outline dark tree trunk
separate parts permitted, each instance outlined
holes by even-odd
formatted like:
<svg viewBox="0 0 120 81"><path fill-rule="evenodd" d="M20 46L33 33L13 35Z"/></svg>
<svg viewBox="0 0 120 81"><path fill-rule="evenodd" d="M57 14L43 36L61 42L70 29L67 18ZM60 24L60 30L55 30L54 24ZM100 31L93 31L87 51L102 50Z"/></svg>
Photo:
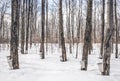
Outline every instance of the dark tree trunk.
<svg viewBox="0 0 120 81"><path fill-rule="evenodd" d="M18 21L18 48L19 46L19 35L20 23L20 16L21 12L20 14L21 10L20 7L21 9L21 0L18 0L18 18L19 16Z"/></svg>
<svg viewBox="0 0 120 81"><path fill-rule="evenodd" d="M34 1L35 6L34 4L35 10L35 20L34 18L35 22L34 20L35 24L35 30L37 30L36 26L37 28L37 11L38 13L37 9L38 5L38 0L34 0L35 2Z"/></svg>
<svg viewBox="0 0 120 81"><path fill-rule="evenodd" d="M48 51L48 0L46 0L46 51Z"/></svg>
<svg viewBox="0 0 120 81"><path fill-rule="evenodd" d="M41 14L42 12L41 17L42 18L41 23L42 27L41 38L42 39L41 44L40 50L41 54L41 58L44 59L45 57L45 56L44 52L45 54L44 49L44 35L45 37L44 33L45 21L45 0L41 0L43 1L41 3L42 7L41 11L42 9Z"/></svg>
<svg viewBox="0 0 120 81"><path fill-rule="evenodd" d="M18 4L19 0L12 0L12 21L11 30L11 34L10 47L10 54L12 62L12 65L13 69L19 69L19 65L18 56L18 30L19 24L18 19L19 21L19 14L18 16L19 12L18 6L19 8Z"/></svg>
<svg viewBox="0 0 120 81"><path fill-rule="evenodd" d="M97 39L96 34L96 22L97 24L96 19L97 19L96 16L97 12L96 14L97 8L96 10L97 6L96 3L98 2L94 1L94 30L93 28L94 32L94 43L98 42L95 40Z"/></svg>
<svg viewBox="0 0 120 81"><path fill-rule="evenodd" d="M114 8L115 12L115 22L116 34L116 47L115 58L118 58L118 26L117 13L117 9L116 0L115 1L114 6L115 10Z"/></svg>
<svg viewBox="0 0 120 81"><path fill-rule="evenodd" d="M87 8L87 12L86 25L85 34L84 41L83 52L82 57L82 61L84 64L83 65L85 66L81 66L81 70L87 70L88 60L88 54L90 46L89 46L91 42L92 37L91 39L92 29L92 6L93 0L88 0L87 4L88 4Z"/></svg>
<svg viewBox="0 0 120 81"><path fill-rule="evenodd" d="M24 54L24 50L25 38L25 0L23 0L23 4L22 17L22 22L21 35L21 53Z"/></svg>
<svg viewBox="0 0 120 81"><path fill-rule="evenodd" d="M100 57L98 58L103 58L103 54L104 44L104 33L105 21L105 15L104 17L105 11L105 0L102 0L102 18L101 16L102 24L102 28L101 33L102 31L101 36L101 44L100 53Z"/></svg>
<svg viewBox="0 0 120 81"><path fill-rule="evenodd" d="M28 11L27 23L26 32L26 46L25 51L26 49L25 53L28 54L28 48L29 40L29 36L30 24L30 4L31 0L28 0L28 4L27 2L28 6L28 9L27 7Z"/></svg>
<svg viewBox="0 0 120 81"><path fill-rule="evenodd" d="M62 0L59 0L59 27L60 31L59 29L60 33L60 35L61 41L60 39L62 50L62 60L63 62L67 61L66 50L65 46L64 33L63 25L63 21L62 8Z"/></svg>
<svg viewBox="0 0 120 81"><path fill-rule="evenodd" d="M30 49L32 46L33 40L32 42L33 36L33 32L35 28L34 27L34 20L33 7L33 3L34 5L33 0L31 0L30 7L30 13L31 11L30 16Z"/></svg>

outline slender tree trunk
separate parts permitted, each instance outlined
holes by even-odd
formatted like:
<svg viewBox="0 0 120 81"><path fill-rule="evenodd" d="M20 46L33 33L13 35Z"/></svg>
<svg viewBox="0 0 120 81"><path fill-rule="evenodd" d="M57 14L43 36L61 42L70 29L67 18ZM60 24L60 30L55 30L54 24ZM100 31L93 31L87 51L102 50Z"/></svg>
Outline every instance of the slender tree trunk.
<svg viewBox="0 0 120 81"><path fill-rule="evenodd" d="M100 57L98 58L103 58L103 54L104 44L104 34L105 22L105 15L104 17L105 11L105 0L102 0L102 17L101 18L102 22L102 26L101 24L102 28L101 33L102 31L101 36L101 44L100 53Z"/></svg>
<svg viewBox="0 0 120 81"><path fill-rule="evenodd" d="M23 0L23 5L22 18L22 22L21 35L21 53L24 54L24 50L25 38L25 0Z"/></svg>
<svg viewBox="0 0 120 81"><path fill-rule="evenodd" d="M38 4L38 0L35 0L34 4L35 2L35 30L37 30L36 26L37 28L37 15L38 9L37 11Z"/></svg>
<svg viewBox="0 0 120 81"><path fill-rule="evenodd" d="M19 15L18 2L20 1L16 0L12 0L12 21L11 30L11 34L10 47L10 54L12 62L12 65L13 69L19 69L19 65L18 56L18 30L19 24L18 19L19 21L19 17L18 13Z"/></svg>
<svg viewBox="0 0 120 81"><path fill-rule="evenodd" d="M105 75L109 75L110 73L110 64L111 50L112 44L112 40L113 30L114 32L113 27L113 0L107 0L107 24L108 22L107 26L108 26L105 39L104 47L104 51L103 64L103 73L101 74Z"/></svg>
<svg viewBox="0 0 120 81"><path fill-rule="evenodd" d="M79 0L79 6L78 19L79 25L78 23L77 34L77 42L76 55L76 60L78 57L78 50L80 39L80 35L81 23L82 17L81 19L82 15L82 0Z"/></svg>
<svg viewBox="0 0 120 81"><path fill-rule="evenodd" d="M48 50L48 0L46 0L46 53Z"/></svg>
<svg viewBox="0 0 120 81"><path fill-rule="evenodd" d="M26 49L26 54L28 54L28 49L29 39L29 35L30 23L30 1L32 0L29 0L28 3L28 9L27 7L28 11L27 23L26 32L26 46L25 51Z"/></svg>
<svg viewBox="0 0 120 81"><path fill-rule="evenodd" d="M94 43L96 43L96 7L97 9L96 5L96 1L94 1Z"/></svg>
<svg viewBox="0 0 120 81"><path fill-rule="evenodd" d="M31 6L30 4L31 8L30 12L31 10L30 17L30 49L32 47L33 39L33 33L35 28L34 27L34 20L33 7L33 3L34 5L33 0L31 0Z"/></svg>
<svg viewBox="0 0 120 81"><path fill-rule="evenodd" d="M3 38L1 37L3 37L2 34L3 23L4 17L3 19L3 15L1 11L1 16L0 29L0 40L1 38L0 43L0 52L2 48L2 46Z"/></svg>
<svg viewBox="0 0 120 81"><path fill-rule="evenodd" d="M66 17L67 22L66 20L67 33L67 41L69 45L69 52L72 53L72 46L71 42L72 44L71 37L71 21L70 23L71 17L71 13L70 4L71 6L70 0L65 0L66 8L66 14L68 14Z"/></svg>
<svg viewBox="0 0 120 81"><path fill-rule="evenodd" d="M116 47L115 58L118 58L118 26L117 13L117 9L116 0L114 0L115 2L114 1L114 6L115 10L114 8L115 12L115 22L116 34L116 46L115 49Z"/></svg>
<svg viewBox="0 0 120 81"><path fill-rule="evenodd" d="M20 14L21 11L20 7L21 9L21 0L18 0L18 18L19 16L18 20L19 18L18 23L18 48L19 46L19 35L20 23L20 16L21 12Z"/></svg>
<svg viewBox="0 0 120 81"><path fill-rule="evenodd" d="M42 27L41 38L42 39L41 44L40 50L41 54L41 58L44 59L45 58L44 49L44 33L45 21L45 0L42 0L41 4L42 6L42 7L41 11L42 9L41 14L42 12L41 17L42 18L41 23Z"/></svg>
<svg viewBox="0 0 120 81"><path fill-rule="evenodd" d="M70 7L71 3L70 0L69 1L69 13L68 26L69 28L68 29L69 37L68 35L69 43L69 49L71 54L72 52L72 45L71 42L72 44L71 37L71 24L70 20L71 20L70 14L71 10Z"/></svg>
<svg viewBox="0 0 120 81"><path fill-rule="evenodd" d="M72 5L71 9L72 7L71 14L71 28L72 26L71 30L72 28L71 34L72 32L72 38L73 50L74 48L74 17L75 19L74 15L75 9L74 11L75 5L74 6L75 2L76 1L72 0Z"/></svg>
<svg viewBox="0 0 120 81"><path fill-rule="evenodd" d="M89 47L91 46L89 46L91 42L92 37L91 39L92 29L92 6L93 0L88 0L87 5L88 5L87 8L87 12L86 25L85 34L84 41L83 52L82 57L82 61L84 65L85 66L81 66L81 70L87 70L88 61L88 57Z"/></svg>
<svg viewBox="0 0 120 81"><path fill-rule="evenodd" d="M63 62L67 61L66 50L65 46L64 33L63 25L63 21L62 8L62 0L59 0L59 23L60 35L61 41L60 39L62 50L62 60Z"/></svg>

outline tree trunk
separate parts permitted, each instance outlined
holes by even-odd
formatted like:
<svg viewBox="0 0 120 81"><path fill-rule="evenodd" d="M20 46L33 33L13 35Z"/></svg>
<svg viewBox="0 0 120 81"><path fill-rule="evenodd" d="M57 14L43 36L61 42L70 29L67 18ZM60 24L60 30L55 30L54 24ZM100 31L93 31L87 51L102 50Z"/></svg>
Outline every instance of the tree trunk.
<svg viewBox="0 0 120 81"><path fill-rule="evenodd" d="M102 28L101 33L102 31L101 36L101 44L100 53L100 57L98 57L102 59L103 58L103 54L104 44L104 33L105 21L105 15L104 17L105 11L105 0L102 0L102 17L101 18L102 22L102 26L101 24Z"/></svg>
<svg viewBox="0 0 120 81"><path fill-rule="evenodd" d="M30 23L30 1L32 0L28 0L28 4L27 2L28 6L28 9L27 7L28 11L27 23L26 32L26 49L25 47L26 52L24 53L28 54L28 47L29 39L29 35Z"/></svg>
<svg viewBox="0 0 120 81"><path fill-rule="evenodd" d="M87 70L88 61L88 57L89 47L91 46L89 46L91 42L92 37L91 39L92 29L92 6L93 0L88 0L87 4L88 4L87 8L87 12L86 25L85 34L84 41L83 52L82 57L82 61L84 64L83 65L85 66L81 66L81 70Z"/></svg>
<svg viewBox="0 0 120 81"><path fill-rule="evenodd" d="M75 4L74 6L75 2L76 1L72 0L71 13L71 26L72 32L71 30L72 36L72 40L73 48L74 50L74 20L75 16L74 18L75 13L74 15L75 9L74 11L75 7Z"/></svg>
<svg viewBox="0 0 120 81"><path fill-rule="evenodd" d="M21 9L21 0L18 0L18 18L19 16L18 20L19 18L18 23L18 48L19 46L19 35L20 23L20 16L21 12L20 14L21 11L20 7Z"/></svg>
<svg viewBox="0 0 120 81"><path fill-rule="evenodd" d="M117 4L116 6L116 0L115 0L114 5L115 10L114 8L115 12L115 22L116 34L116 45L115 50L116 48L115 57L116 58L118 58L118 26L117 13L117 6L116 8Z"/></svg>
<svg viewBox="0 0 120 81"><path fill-rule="evenodd" d="M42 6L42 7L41 11L42 9L41 14L42 12L41 17L42 18L41 23L42 27L41 38L42 39L41 44L40 50L41 54L41 58L44 59L45 58L44 49L44 33L45 21L45 0L42 0L41 4Z"/></svg>
<svg viewBox="0 0 120 81"><path fill-rule="evenodd" d="M80 35L81 23L82 17L81 19L82 15L82 0L79 0L79 7L78 18L78 22L77 35L77 42L76 55L76 60L78 57L78 50L80 39Z"/></svg>
<svg viewBox="0 0 120 81"><path fill-rule="evenodd" d="M71 12L70 5L71 5L70 0L69 1L69 12L68 25L69 28L68 29L69 36L68 34L69 44L69 50L71 54L72 52L72 46L71 41L72 43L71 38L71 26L70 19L71 21L70 12Z"/></svg>
<svg viewBox="0 0 120 81"><path fill-rule="evenodd" d="M11 30L11 34L10 47L10 54L12 62L12 68L15 69L19 69L19 65L18 56L18 30L19 24L18 19L19 21L19 17L18 13L19 15L18 11L19 12L18 8L18 4L19 0L12 0L12 21Z"/></svg>
<svg viewBox="0 0 120 81"><path fill-rule="evenodd" d="M21 53L24 54L24 50L25 38L25 0L23 0L23 5L22 18L22 22L21 35Z"/></svg>
<svg viewBox="0 0 120 81"><path fill-rule="evenodd" d="M34 20L33 7L33 3L34 5L33 0L31 0L31 4L30 7L31 5L30 9L31 7L30 12L31 12L30 15L30 48L32 47L33 39L32 41L33 37L33 32L35 28L34 27Z"/></svg>
<svg viewBox="0 0 120 81"><path fill-rule="evenodd" d="M96 22L97 24L96 20L96 16L97 12L96 14L97 9L95 8L97 8L96 1L94 1L94 43L98 42L96 40Z"/></svg>
<svg viewBox="0 0 120 81"><path fill-rule="evenodd" d="M46 53L48 50L48 0L46 0Z"/></svg>
<svg viewBox="0 0 120 81"><path fill-rule="evenodd" d="M62 60L60 60L64 62L67 61L66 50L65 46L64 33L63 25L63 21L62 8L62 0L59 0L59 23L60 35L61 41L60 39L62 50Z"/></svg>
<svg viewBox="0 0 120 81"><path fill-rule="evenodd" d="M112 40L113 30L114 32L113 27L113 0L107 0L107 24L108 22L107 26L108 26L105 39L104 47L104 51L103 64L103 73L101 74L105 75L109 75L110 73L110 64L111 50L112 44Z"/></svg>

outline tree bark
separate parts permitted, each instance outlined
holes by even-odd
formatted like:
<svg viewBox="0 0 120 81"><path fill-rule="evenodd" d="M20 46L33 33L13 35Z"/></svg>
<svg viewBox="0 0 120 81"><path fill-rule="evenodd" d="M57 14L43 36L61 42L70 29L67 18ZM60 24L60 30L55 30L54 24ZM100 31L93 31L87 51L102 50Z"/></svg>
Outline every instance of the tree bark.
<svg viewBox="0 0 120 81"><path fill-rule="evenodd" d="M21 53L24 54L24 50L25 38L25 0L23 0L23 5L22 18L22 22L21 35Z"/></svg>
<svg viewBox="0 0 120 81"><path fill-rule="evenodd" d="M81 23L82 17L81 19L82 15L82 0L79 0L79 7L78 18L78 22L77 35L77 42L76 55L76 60L78 57L78 50L80 39L80 35Z"/></svg>
<svg viewBox="0 0 120 81"><path fill-rule="evenodd" d="M41 51L41 59L45 59L44 48L44 33L45 21L45 0L41 0L43 1L41 3L42 7L41 11L42 9L41 14L42 12L41 17L42 18L41 23L42 27L41 38L42 41L41 42L40 53Z"/></svg>
<svg viewBox="0 0 120 81"><path fill-rule="evenodd" d="M91 46L89 46L91 42L92 37L91 39L92 29L92 6L93 0L88 0L87 5L87 12L86 25L85 33L84 42L83 51L82 58L82 62L83 62L85 66L81 66L81 70L87 70L88 61L88 57L89 47Z"/></svg>
<svg viewBox="0 0 120 81"><path fill-rule="evenodd" d="M68 29L69 36L68 34L69 44L69 50L72 55L72 45L71 42L72 44L71 37L71 25L70 21L71 19L70 14L71 10L70 6L71 4L70 0L69 1L69 12L68 25L69 28Z"/></svg>
<svg viewBox="0 0 120 81"><path fill-rule="evenodd" d="M96 22L97 24L96 20L97 18L96 17L97 11L96 13L97 9L96 10L97 6L96 3L98 2L94 1L94 30L93 28L94 32L94 43L98 42L95 40L97 39L96 36Z"/></svg>
<svg viewBox="0 0 120 81"><path fill-rule="evenodd" d="M115 10L114 8L115 14L115 22L116 34L116 44L115 48L116 50L115 54L115 58L118 58L118 26L117 13L117 9L116 0L114 0L115 2L114 1L114 6Z"/></svg>
<svg viewBox="0 0 120 81"><path fill-rule="evenodd" d="M27 23L26 32L26 44L25 53L28 54L28 49L29 39L29 35L30 23L30 1L32 0L28 0L28 4L27 2L28 6L28 9L27 7L28 11Z"/></svg>
<svg viewBox="0 0 120 81"><path fill-rule="evenodd" d="M102 17L101 18L102 22L102 26L101 24L102 28L101 33L102 31L101 36L101 44L100 53L100 57L98 57L102 59L103 57L103 53L104 49L103 51L104 47L104 34L105 22L105 15L104 17L105 11L105 0L102 0Z"/></svg>
<svg viewBox="0 0 120 81"><path fill-rule="evenodd" d="M114 29L113 28L113 0L107 0L107 26L108 26L105 39L104 47L104 51L103 64L103 73L101 74L105 75L109 75L110 73L110 61L111 53L112 41L112 37Z"/></svg>
<svg viewBox="0 0 120 81"><path fill-rule="evenodd" d="M46 0L46 51L48 51L48 0Z"/></svg>
<svg viewBox="0 0 120 81"><path fill-rule="evenodd" d="M19 69L19 65L18 56L18 30L19 24L18 19L19 21L19 17L18 13L19 15L18 11L19 13L18 8L18 2L20 1L16 0L12 0L12 21L11 30L11 34L10 47L10 57L11 55L12 65L13 69Z"/></svg>
<svg viewBox="0 0 120 81"><path fill-rule="evenodd" d="M34 16L33 9L34 11L33 7L34 9L33 3L34 5L33 0L31 0L30 7L31 8L30 11L31 12L30 15L30 49L32 47L33 39L33 32L35 32L34 29L35 29L34 24Z"/></svg>
<svg viewBox="0 0 120 81"><path fill-rule="evenodd" d="M60 60L64 62L67 61L66 50L65 46L64 33L63 25L63 21L62 8L62 0L59 0L59 23L60 35L61 41L60 39L62 50L62 60Z"/></svg>

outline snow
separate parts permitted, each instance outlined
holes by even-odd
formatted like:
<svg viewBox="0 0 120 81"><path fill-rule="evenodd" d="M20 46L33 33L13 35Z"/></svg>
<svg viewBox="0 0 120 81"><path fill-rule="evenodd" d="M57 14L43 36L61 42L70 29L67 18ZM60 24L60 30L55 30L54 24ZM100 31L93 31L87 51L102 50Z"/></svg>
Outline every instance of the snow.
<svg viewBox="0 0 120 81"><path fill-rule="evenodd" d="M66 62L60 62L60 55L61 55L60 51L58 47L59 46L55 44L51 46L51 44L49 44L49 50L46 55L46 59L42 60L41 58L40 60L39 49L39 45L34 46L30 49L29 50L29 54L23 55L19 53L19 55L20 69L16 70L10 70L10 68L8 64L6 56L8 56L10 53L8 49L7 49L0 51L0 81L37 81L96 81L119 81L120 79L120 58L116 59L114 58L114 54L112 54L111 61L111 69L110 76L102 76L99 71L97 64L98 63L102 61L97 57L99 57L99 53L100 45L98 44L94 44L94 46L93 51L91 55L89 55L88 68L88 70L86 71L82 71L80 70L81 66L80 62L81 60L82 48L82 44L79 45L79 57L77 60L75 57L75 50L73 54L69 54L68 49L67 50L68 61ZM76 49L75 46L74 49ZM67 46L66 48L68 48Z"/></svg>

